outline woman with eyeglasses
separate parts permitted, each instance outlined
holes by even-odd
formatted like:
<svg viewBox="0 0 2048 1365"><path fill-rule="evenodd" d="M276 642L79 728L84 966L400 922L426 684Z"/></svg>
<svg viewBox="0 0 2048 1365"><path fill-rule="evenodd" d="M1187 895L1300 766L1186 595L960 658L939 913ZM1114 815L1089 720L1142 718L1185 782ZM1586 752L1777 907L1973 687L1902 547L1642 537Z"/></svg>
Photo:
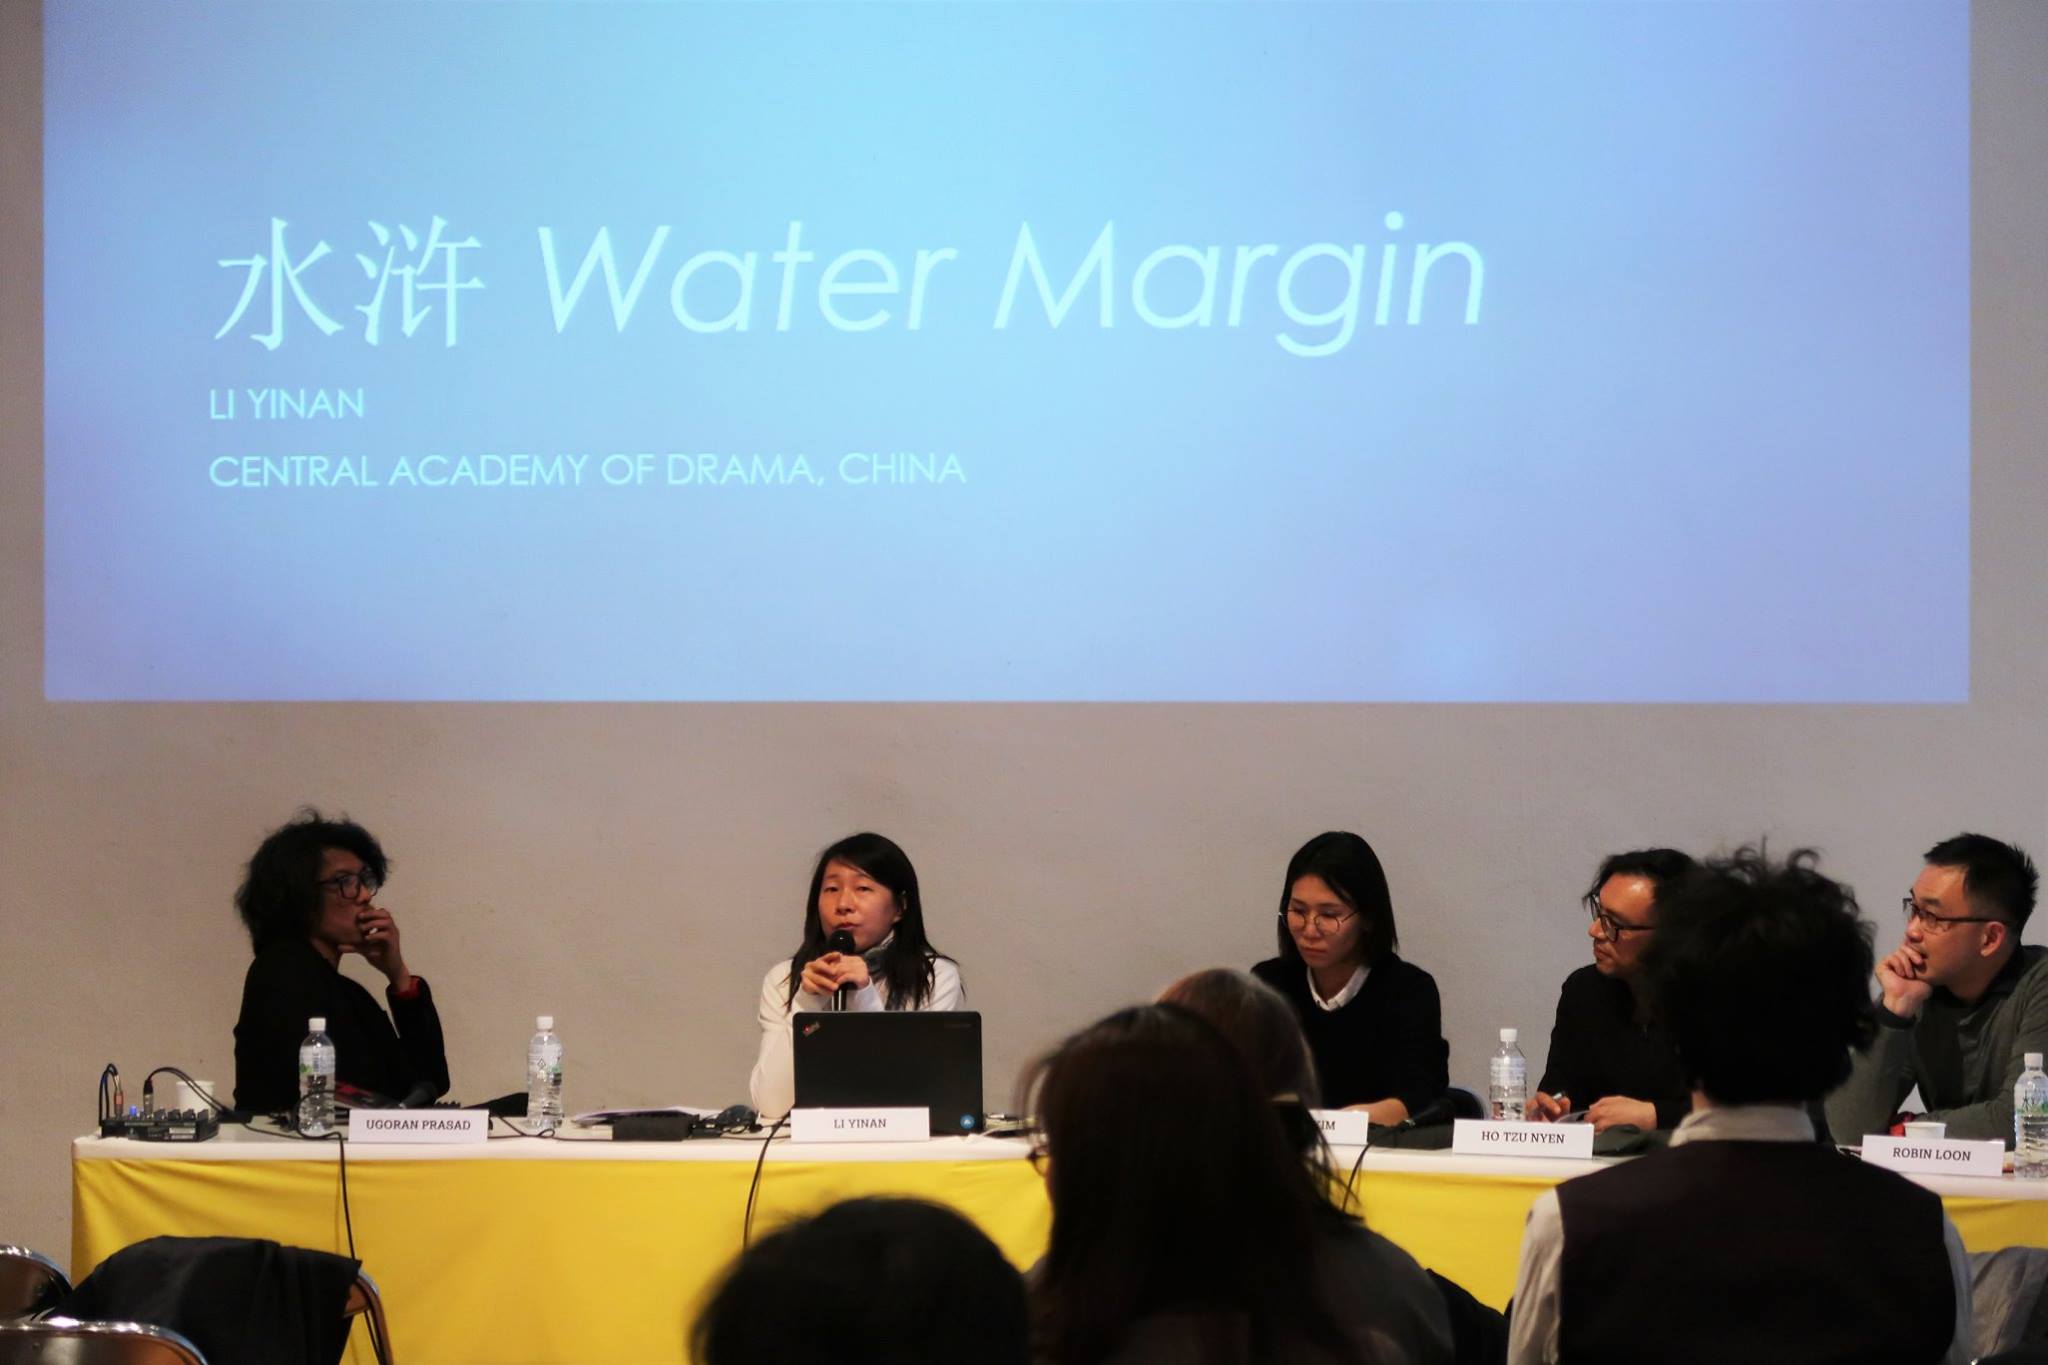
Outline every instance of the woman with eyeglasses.
<svg viewBox="0 0 2048 1365"><path fill-rule="evenodd" d="M396 1100L419 1102L447 1093L449 1080L441 1023L429 987L407 965L397 924L389 910L374 901L388 873L388 860L375 837L349 819L329 820L308 808L266 837L250 861L234 902L254 945L235 1031L235 1108L256 1112L288 1111L298 1100L297 1054L311 1017L323 1017L336 1050L337 1084ZM357 955L387 979L388 1016L369 991L339 970L342 957Z"/></svg>
<svg viewBox="0 0 2048 1365"><path fill-rule="evenodd" d="M878 833L858 833L830 845L817 859L805 902L801 940L791 958L771 965L764 979L757 1012L762 1037L749 1085L753 1106L764 1120L786 1115L795 1099L791 1029L796 1013L831 1010L840 997L848 1011L941 1011L962 1009L964 992L957 964L931 947L926 935L916 871L900 846ZM851 949L834 945L838 934L850 936Z"/></svg>
<svg viewBox="0 0 2048 1365"><path fill-rule="evenodd" d="M1327 832L1312 839L1295 854L1285 873L1277 918L1278 955L1252 967L1253 975L1280 993L1296 1009L1329 1106L1364 1110L1376 1124L1395 1124L1423 1111L1448 1090L1448 1044L1442 1035L1440 996L1432 975L1399 957L1396 926L1385 874L1369 843L1353 832Z"/></svg>
<svg viewBox="0 0 2048 1365"><path fill-rule="evenodd" d="M1335 1365L1342 1363L1437 1365L1442 1348L1417 1360L1392 1335L1400 1320L1386 1293L1360 1294L1358 1267L1377 1263L1382 1243L1333 1207L1239 1051L1212 1025L1188 1009L1163 1003L1124 1010L1071 1037L1027 1074L1024 1093L1041 1129L1033 1160L1043 1174L1053 1216L1046 1255L1029 1274L1036 1358L1044 1365Z"/></svg>
<svg viewBox="0 0 2048 1365"><path fill-rule="evenodd" d="M1569 975L1561 988L1544 1074L1529 1099L1528 1118L1546 1122L1579 1113L1600 1132L1621 1126L1644 1131L1675 1128L1690 1110L1692 1089L1671 1042L1652 1017L1640 967L1655 933L1657 899L1696 868L1693 858L1675 849L1653 848L1610 855L1602 862L1584 898L1593 962Z"/></svg>

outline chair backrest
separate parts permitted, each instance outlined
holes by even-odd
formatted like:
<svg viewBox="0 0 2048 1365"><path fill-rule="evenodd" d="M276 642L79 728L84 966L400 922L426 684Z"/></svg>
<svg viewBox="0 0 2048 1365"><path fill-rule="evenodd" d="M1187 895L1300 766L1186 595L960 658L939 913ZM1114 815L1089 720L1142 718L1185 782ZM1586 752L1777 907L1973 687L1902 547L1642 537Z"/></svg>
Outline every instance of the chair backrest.
<svg viewBox="0 0 2048 1365"><path fill-rule="evenodd" d="M207 1365L203 1356L185 1337L167 1329L129 1322L83 1322L62 1317L35 1321L0 1323L0 1365Z"/></svg>
<svg viewBox="0 0 2048 1365"><path fill-rule="evenodd" d="M368 1272L359 1270L344 1307L344 1315L351 1318L364 1316L371 1335L374 1358L380 1365L394 1365L388 1328L378 1287Z"/></svg>
<svg viewBox="0 0 2048 1365"><path fill-rule="evenodd" d="M42 1310L70 1291L71 1286L65 1275L52 1261L29 1248L11 1245L0 1245L0 1319L26 1316Z"/></svg>

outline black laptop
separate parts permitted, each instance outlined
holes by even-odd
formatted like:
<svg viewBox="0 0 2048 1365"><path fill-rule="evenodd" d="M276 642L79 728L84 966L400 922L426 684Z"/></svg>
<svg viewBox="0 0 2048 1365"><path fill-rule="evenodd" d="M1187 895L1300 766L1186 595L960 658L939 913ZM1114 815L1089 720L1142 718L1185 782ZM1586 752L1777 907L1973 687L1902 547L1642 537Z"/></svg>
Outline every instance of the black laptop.
<svg viewBox="0 0 2048 1365"><path fill-rule="evenodd" d="M933 1136L976 1132L983 1129L981 1035L981 1015L973 1012L797 1012L792 1027L795 1108L924 1107L930 1111L930 1130Z"/></svg>

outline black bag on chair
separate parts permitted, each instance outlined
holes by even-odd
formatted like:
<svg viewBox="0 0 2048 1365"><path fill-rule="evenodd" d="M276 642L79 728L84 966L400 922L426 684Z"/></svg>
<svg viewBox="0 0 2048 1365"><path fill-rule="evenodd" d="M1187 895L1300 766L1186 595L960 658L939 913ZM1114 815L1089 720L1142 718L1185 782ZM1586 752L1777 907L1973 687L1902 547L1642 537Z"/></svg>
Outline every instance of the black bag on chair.
<svg viewBox="0 0 2048 1365"><path fill-rule="evenodd" d="M59 1315L88 1320L129 1320L172 1329L187 1337L212 1365L337 1365L346 1347L351 1326L344 1312L360 1263L345 1257L256 1239L157 1237L126 1247L103 1262L53 1309Z"/></svg>

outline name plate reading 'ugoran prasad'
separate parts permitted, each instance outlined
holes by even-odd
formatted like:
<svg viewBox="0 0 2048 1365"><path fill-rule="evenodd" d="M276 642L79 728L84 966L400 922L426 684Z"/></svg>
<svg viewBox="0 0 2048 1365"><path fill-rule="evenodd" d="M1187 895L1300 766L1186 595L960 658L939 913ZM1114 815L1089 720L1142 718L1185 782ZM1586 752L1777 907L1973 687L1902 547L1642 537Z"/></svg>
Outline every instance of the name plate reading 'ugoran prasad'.
<svg viewBox="0 0 2048 1365"><path fill-rule="evenodd" d="M1473 1155L1591 1159L1595 1127L1591 1124L1459 1119L1454 1124L1453 1151L1458 1154Z"/></svg>
<svg viewBox="0 0 2048 1365"><path fill-rule="evenodd" d="M1938 1139L1869 1135L1862 1138L1861 1155L1864 1161L1900 1172L1922 1174L1945 1174L1992 1178L2000 1178L2004 1171L2005 1145L1997 1139L1986 1140Z"/></svg>
<svg viewBox="0 0 2048 1365"><path fill-rule="evenodd" d="M930 1135L930 1117L928 1109L921 1107L878 1107L874 1108L797 1108L790 1112L790 1129L793 1140L799 1142L891 1142L927 1141Z"/></svg>
<svg viewBox="0 0 2048 1365"><path fill-rule="evenodd" d="M368 1110L357 1109L350 1112L347 1133L350 1142L377 1144L434 1144L441 1145L481 1143L488 1139L490 1115L483 1109Z"/></svg>
<svg viewBox="0 0 2048 1365"><path fill-rule="evenodd" d="M1310 1113L1325 1141L1334 1146L1363 1147L1368 1145L1370 1120L1365 1111L1313 1109Z"/></svg>

